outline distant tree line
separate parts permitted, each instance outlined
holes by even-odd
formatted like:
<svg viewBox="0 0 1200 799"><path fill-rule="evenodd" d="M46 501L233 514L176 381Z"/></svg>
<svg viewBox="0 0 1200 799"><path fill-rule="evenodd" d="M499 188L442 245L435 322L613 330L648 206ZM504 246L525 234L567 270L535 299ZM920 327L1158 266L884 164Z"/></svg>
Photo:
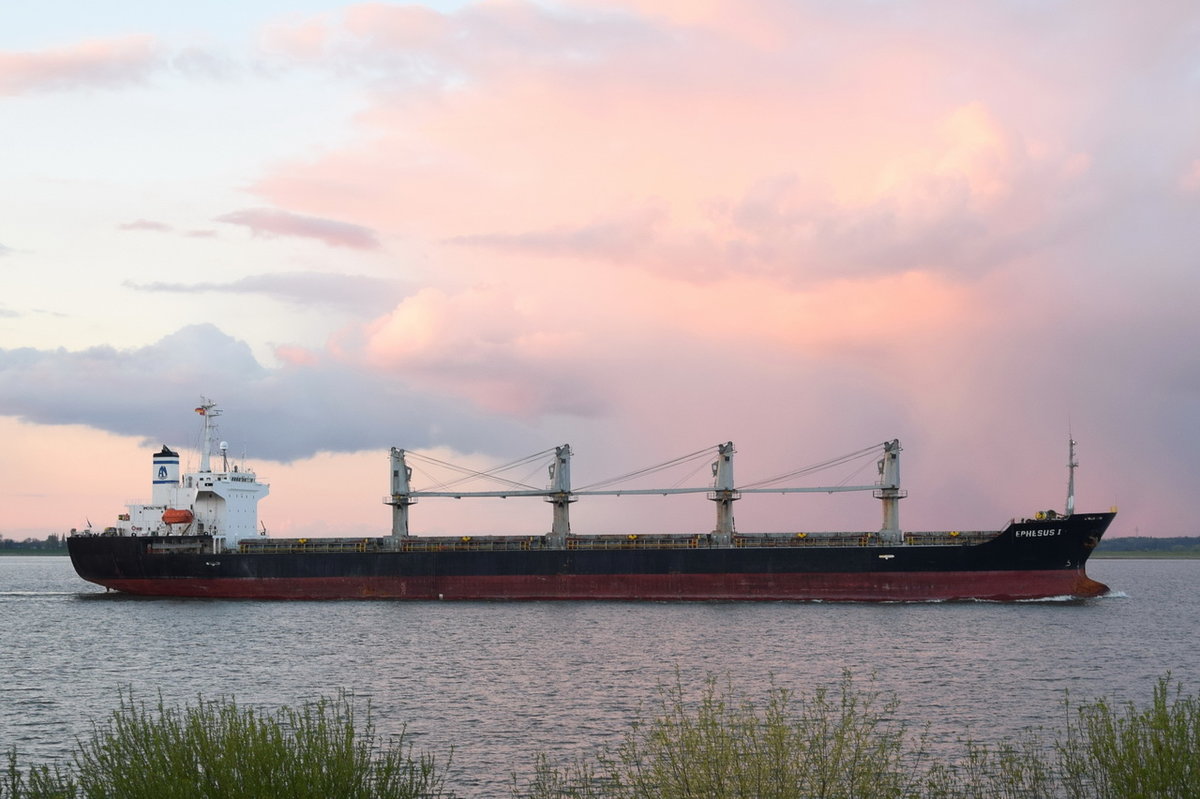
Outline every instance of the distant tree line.
<svg viewBox="0 0 1200 799"><path fill-rule="evenodd" d="M37 539L29 537L21 541L10 539L0 536L0 553L8 552L27 551L66 552L66 542L65 537L50 533L45 539Z"/></svg>
<svg viewBox="0 0 1200 799"><path fill-rule="evenodd" d="M1107 539L1103 539L1096 549L1096 553L1130 553L1134 552L1185 555L1189 554L1200 555L1200 537L1193 536L1185 537L1155 537L1135 536Z"/></svg>

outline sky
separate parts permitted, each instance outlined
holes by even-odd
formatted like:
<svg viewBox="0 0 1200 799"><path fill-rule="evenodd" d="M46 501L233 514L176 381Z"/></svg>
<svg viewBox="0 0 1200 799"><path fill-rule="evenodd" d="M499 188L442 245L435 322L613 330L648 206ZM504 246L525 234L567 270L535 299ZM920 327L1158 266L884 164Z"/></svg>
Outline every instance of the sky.
<svg viewBox="0 0 1200 799"><path fill-rule="evenodd" d="M1200 472L1200 7L1193 2L872 0L500 0L414 3L246 0L185 4L140 0L46 0L0 9L0 535L16 539L111 523L126 503L150 500L150 455L162 445L196 447L202 396L222 407L221 436L272 488L259 513L272 535L386 534L389 446L482 470L569 442L579 487L732 440L739 485L898 438L903 443L901 524L906 530L995 529L1011 518L1065 505L1069 436L1078 440L1077 510L1120 509L1110 535L1200 535L1192 499ZM871 495L746 495L734 506L739 531L873 529L881 519ZM715 507L699 496L581 499L570 509L575 532L694 532L712 529ZM414 533L546 533L551 507L536 499L428 500L411 510ZM808 486L875 478L867 471L818 477ZM704 468L652 486L705 485ZM414 487L434 487L440 477L419 471ZM544 486L537 469L518 478Z"/></svg>

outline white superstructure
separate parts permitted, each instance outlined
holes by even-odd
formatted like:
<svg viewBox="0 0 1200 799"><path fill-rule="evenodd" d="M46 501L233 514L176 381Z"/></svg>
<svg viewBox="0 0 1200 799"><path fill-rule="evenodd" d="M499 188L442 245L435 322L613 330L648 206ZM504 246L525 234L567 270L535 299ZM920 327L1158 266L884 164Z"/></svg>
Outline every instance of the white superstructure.
<svg viewBox="0 0 1200 799"><path fill-rule="evenodd" d="M199 470L180 475L179 455L165 446L153 456L152 495L150 504L129 504L128 512L118 517L117 525L106 532L134 536L207 534L214 536L214 551L236 548L240 541L266 534L259 530L257 503L269 493L269 485L258 481L254 472L237 464L230 466L226 442L217 443L215 418L222 413L211 400L203 399L196 412L205 418ZM219 451L221 470L213 471L211 461L215 449Z"/></svg>

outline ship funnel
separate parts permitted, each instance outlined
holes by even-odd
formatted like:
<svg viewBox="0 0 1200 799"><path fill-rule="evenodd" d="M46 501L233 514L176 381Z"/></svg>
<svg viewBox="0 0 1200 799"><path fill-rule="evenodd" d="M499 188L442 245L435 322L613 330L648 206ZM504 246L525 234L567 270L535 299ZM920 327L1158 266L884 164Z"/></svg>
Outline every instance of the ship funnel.
<svg viewBox="0 0 1200 799"><path fill-rule="evenodd" d="M152 492L151 504L157 506L165 506L169 504L172 490L178 486L180 477L179 454L171 450L164 445L161 451L153 455Z"/></svg>

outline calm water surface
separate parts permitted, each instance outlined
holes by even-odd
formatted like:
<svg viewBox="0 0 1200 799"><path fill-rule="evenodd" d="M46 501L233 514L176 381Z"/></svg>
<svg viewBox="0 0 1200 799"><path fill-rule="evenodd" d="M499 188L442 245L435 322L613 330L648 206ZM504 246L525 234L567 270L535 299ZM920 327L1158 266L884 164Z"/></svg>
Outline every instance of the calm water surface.
<svg viewBox="0 0 1200 799"><path fill-rule="evenodd" d="M223 694L247 703L274 706L337 693L341 687L371 699L379 732L398 732L405 724L417 747L443 755L454 747L452 787L465 797L506 797L510 772L528 773L539 749L562 761L617 741L660 683L673 681L677 668L687 684L701 684L706 674L729 675L753 697L770 681L800 690L834 682L845 668L898 696L904 718L930 727L934 740L949 748L965 733L986 741L1014 735L1031 726L1060 727L1064 689L1076 698L1107 697L1145 702L1157 677L1171 672L1192 694L1200 690L1199 595L1200 561L1100 560L1089 563L1089 574L1113 587L1113 596L1079 602L844 604L812 603L581 603L295 602L147 599L111 594L78 578L65 557L0 557L0 751L16 746L25 764L67 756L74 740L113 710L122 687L153 703L160 694L170 705Z"/></svg>

